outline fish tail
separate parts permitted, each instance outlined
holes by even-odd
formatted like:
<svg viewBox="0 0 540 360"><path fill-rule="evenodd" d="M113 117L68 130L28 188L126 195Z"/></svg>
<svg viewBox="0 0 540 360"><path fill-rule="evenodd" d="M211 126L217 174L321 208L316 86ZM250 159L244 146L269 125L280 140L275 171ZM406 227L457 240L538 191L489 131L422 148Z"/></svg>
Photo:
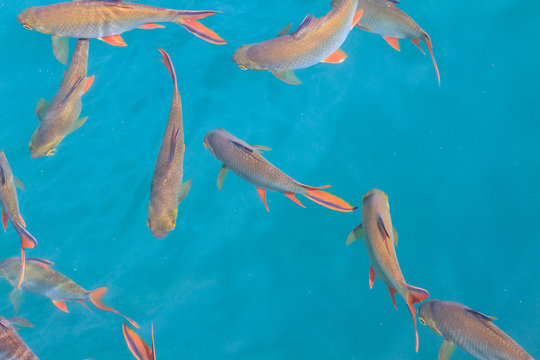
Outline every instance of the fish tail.
<svg viewBox="0 0 540 360"><path fill-rule="evenodd" d="M20 226L18 230L20 230L18 232L20 237L21 245L22 248L35 248L37 245L37 240L22 226Z"/></svg>
<svg viewBox="0 0 540 360"><path fill-rule="evenodd" d="M407 286L407 291L406 300L408 308L413 320L415 331L415 335L416 343L415 348L418 353L419 343L417 328L415 305L416 303L420 303L429 297L428 291L423 289L408 285Z"/></svg>
<svg viewBox="0 0 540 360"><path fill-rule="evenodd" d="M102 287L89 292L89 298L92 304L99 309L105 311L113 312L123 317L133 326L139 329L140 327L135 321L122 314L116 310L103 304L101 300L105 293L106 293L107 289L106 287Z"/></svg>
<svg viewBox="0 0 540 360"><path fill-rule="evenodd" d="M216 33L199 22L197 20L204 18L211 15L214 15L218 11L178 11L177 14L178 15L174 22L180 25L193 34L198 37L204 40L214 44L226 44L226 41L223 39Z"/></svg>
<svg viewBox="0 0 540 360"><path fill-rule="evenodd" d="M146 360L151 360L155 359L154 345L151 349L137 333L128 327L124 322L122 327L125 340L128 347L132 353L137 359ZM152 330L152 341L153 339L153 328Z"/></svg>
<svg viewBox="0 0 540 360"><path fill-rule="evenodd" d="M425 42L428 49L430 53L435 70L437 75L439 85L440 87L440 76L437 64L433 54L431 39L427 33L424 33L423 36L423 41Z"/></svg>
<svg viewBox="0 0 540 360"><path fill-rule="evenodd" d="M324 191L320 190L320 188L315 188L307 186L303 186L307 193L308 194L302 194L309 199L321 205L336 211L347 212L352 212L358 208L352 206L342 199L334 195Z"/></svg>
<svg viewBox="0 0 540 360"><path fill-rule="evenodd" d="M177 88L177 79L173 64L167 52L166 52L162 49L158 47L158 49L160 52L162 56L162 62L166 67L172 79L174 87Z"/></svg>

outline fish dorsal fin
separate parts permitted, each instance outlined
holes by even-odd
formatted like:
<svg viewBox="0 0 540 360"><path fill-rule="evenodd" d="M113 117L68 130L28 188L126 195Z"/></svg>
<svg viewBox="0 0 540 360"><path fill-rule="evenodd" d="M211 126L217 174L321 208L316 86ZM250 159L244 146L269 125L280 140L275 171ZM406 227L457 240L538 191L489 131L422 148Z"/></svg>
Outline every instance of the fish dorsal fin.
<svg viewBox="0 0 540 360"><path fill-rule="evenodd" d="M73 94L75 90L82 82L85 77L86 76L80 76L69 91L65 96L63 100L61 101L66 102L69 98L72 94Z"/></svg>
<svg viewBox="0 0 540 360"><path fill-rule="evenodd" d="M382 236L388 238L390 238L390 236L385 224L380 214L378 216L377 223L379 230L380 231Z"/></svg>
<svg viewBox="0 0 540 360"><path fill-rule="evenodd" d="M48 260L39 258L27 258L27 261L30 261L46 265L47 266L54 266L54 263Z"/></svg>
<svg viewBox="0 0 540 360"><path fill-rule="evenodd" d="M323 22L324 18L317 18L313 15L312 14L308 14L299 26L292 34L295 39L300 39L311 32L318 27L319 27L322 22Z"/></svg>
<svg viewBox="0 0 540 360"><path fill-rule="evenodd" d="M36 107L36 114L39 120L42 121L49 106L49 104L44 98L40 99Z"/></svg>
<svg viewBox="0 0 540 360"><path fill-rule="evenodd" d="M172 163L174 159L175 155L175 152L179 134L180 128L176 129L174 127L171 136L170 151L169 162Z"/></svg>
<svg viewBox="0 0 540 360"><path fill-rule="evenodd" d="M286 26L278 33L276 37L279 37L284 35L289 34L291 26L292 26L292 23Z"/></svg>
<svg viewBox="0 0 540 360"><path fill-rule="evenodd" d="M5 185L7 180L6 177L4 168L2 164L0 164L0 185L3 186Z"/></svg>
<svg viewBox="0 0 540 360"><path fill-rule="evenodd" d="M496 317L488 316L477 311L471 309L467 309L466 311L471 314L482 320L487 322L491 322L498 319Z"/></svg>
<svg viewBox="0 0 540 360"><path fill-rule="evenodd" d="M253 154L254 150L253 148L249 147L238 142L233 140L230 140L231 144L232 144L243 151L250 155Z"/></svg>

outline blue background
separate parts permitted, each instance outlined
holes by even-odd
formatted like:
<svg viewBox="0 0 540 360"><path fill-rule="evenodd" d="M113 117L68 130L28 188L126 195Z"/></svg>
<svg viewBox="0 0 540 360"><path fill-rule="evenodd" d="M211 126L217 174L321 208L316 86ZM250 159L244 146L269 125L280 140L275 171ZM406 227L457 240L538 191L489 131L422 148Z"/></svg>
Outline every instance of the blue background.
<svg viewBox="0 0 540 360"><path fill-rule="evenodd" d="M150 340L150 323L154 323L158 359L435 359L442 339L420 325L420 352L415 354L412 322L403 300L397 298L399 311L394 309L385 285L377 279L371 292L368 285L369 261L362 241L346 247L345 237L361 221L359 211L348 214L334 212L302 198L308 209L301 208L279 193L268 193L268 214L253 187L230 172L220 193L215 184L220 164L201 144L206 131L222 127L251 144L263 144L273 149L264 156L299 181L312 185L333 184L332 192L358 206L364 193L377 186L389 195L394 226L399 234L398 257L407 282L430 290L432 298L458 301L500 319L496 323L535 357L540 357L540 234L540 153L538 40L534 31L540 11L536 1L403 1L401 7L430 34L443 81L439 89L429 55L423 56L412 43L402 41L399 54L377 36L355 29L342 47L350 57L341 65L321 64L296 72L304 84L296 87L287 85L266 72L240 71L231 60L234 50L242 44L270 39L291 21L297 26L308 12L322 17L330 8L328 1L294 0L285 2L232 0L156 1L153 5L183 9L211 9L225 12L201 21L230 42L225 47L206 43L173 23L160 30L136 30L123 34L128 47L120 49L92 39L90 47L89 75L97 75L93 86L83 98L82 116L90 116L86 124L63 141L54 157L30 160L28 144L38 122L34 110L39 98L53 98L65 68L53 58L50 36L22 29L15 16L26 7L51 1L0 1L0 59L1 147L27 191L19 194L21 211L39 246L27 255L53 260L59 270L87 289L108 286L104 302L139 321L143 339ZM36 324L36 329L21 329L21 336L41 359L132 359L123 339L120 317L72 303L69 315L58 310L45 297L27 293L20 314ZM163 240L153 239L146 223L151 177L170 108L172 85L167 71L159 60L158 45L168 51L176 68L183 105L186 150L183 176L193 179L192 189L180 207L176 230ZM18 256L19 239L10 224L0 251L1 257ZM7 281L0 282L0 312L7 317L13 316ZM472 358L458 350L452 359Z"/></svg>

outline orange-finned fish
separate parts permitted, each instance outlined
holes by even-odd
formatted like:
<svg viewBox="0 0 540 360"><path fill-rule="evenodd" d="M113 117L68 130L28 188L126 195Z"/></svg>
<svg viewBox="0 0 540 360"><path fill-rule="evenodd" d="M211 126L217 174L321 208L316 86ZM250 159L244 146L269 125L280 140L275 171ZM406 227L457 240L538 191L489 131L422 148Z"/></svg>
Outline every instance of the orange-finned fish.
<svg viewBox="0 0 540 360"><path fill-rule="evenodd" d="M7 319L0 315L0 359L7 360L40 360L24 342L17 332L17 331L13 324L26 327L33 327L35 326L25 319L18 317Z"/></svg>
<svg viewBox="0 0 540 360"><path fill-rule="evenodd" d="M183 162L185 149L182 118L182 109L180 95L178 90L176 74L170 57L164 50L158 48L163 58L162 61L167 68L171 76L174 88L171 108L167 125L155 166L152 182L147 224L154 236L158 238L162 238L175 228L178 211L178 206L188 193L191 183L191 179L182 184L183 172Z"/></svg>
<svg viewBox="0 0 540 360"><path fill-rule="evenodd" d="M126 323L124 323L122 328L126 343L131 352L137 360L156 360L155 349L154 337L153 324L151 327L151 333L152 345L151 349L145 341L134 331L128 327Z"/></svg>
<svg viewBox="0 0 540 360"><path fill-rule="evenodd" d="M58 3L45 6L36 6L28 8L18 15L18 21L24 28L52 35L54 52L59 61L64 63L67 58L68 38L97 38L112 45L121 46L127 46L120 34L136 28L146 29L163 28L154 22L172 22L180 25L190 32L204 40L216 44L225 44L226 42L213 31L201 24L198 20L216 13L216 11L193 11L168 9L117 0L83 0Z"/></svg>
<svg viewBox="0 0 540 360"><path fill-rule="evenodd" d="M43 98L39 101L36 107L36 114L40 122L31 139L29 146L32 158L54 155L59 144L67 135L81 127L89 117L79 118L82 106L81 97L88 89L94 80L94 76L87 78L87 69L89 46L89 39L78 39L70 64L61 82L57 93L49 103Z"/></svg>
<svg viewBox="0 0 540 360"><path fill-rule="evenodd" d="M357 0L337 0L334 8L325 17L317 18L310 14L306 16L295 32L289 33L290 25L283 29L276 38L259 43L241 46L235 53L233 57L234 62L243 70L249 69L270 71L281 80L290 84L297 85L302 83L294 74L295 69L307 68L320 62L335 63L342 63L347 56L340 48L354 25L362 15L362 10L356 11Z"/></svg>
<svg viewBox="0 0 540 360"><path fill-rule="evenodd" d="M25 253L24 249L29 248L34 248L38 245L36 239L25 229L26 225L20 213L17 195L16 186L23 190L25 189L21 181L13 175L11 168L4 153L0 150L0 201L2 222L5 232L7 229L7 223L9 219L19 236L21 244L21 257L20 272L17 284L17 287L20 288L24 276L25 268Z"/></svg>
<svg viewBox="0 0 540 360"><path fill-rule="evenodd" d="M426 325L436 333L444 338L439 354L438 360L449 360L457 345L473 356L482 360L535 360L511 338L492 322L497 319L478 312L458 303L446 301L431 300L419 305L419 319L422 324Z"/></svg>
<svg viewBox="0 0 540 360"><path fill-rule="evenodd" d="M65 312L69 312L65 303L71 301L79 302L87 307L85 301L89 301L100 310L113 312L120 315L130 322L134 327L139 328L137 323L114 309L103 304L101 300L107 291L106 287L99 288L91 291L87 291L70 279L53 269L52 270L53 263L47 260L35 258L28 258L26 261L26 274L22 283L21 288L27 291L40 294L52 300L53 304L61 310ZM21 267L20 259L16 257L4 259L0 261L0 275L4 277L13 287L16 283L17 277ZM19 312L18 311L22 302L22 293L20 288L14 288L9 297L11 303L13 304L15 312Z"/></svg>
<svg viewBox="0 0 540 360"><path fill-rule="evenodd" d="M399 265L394 247L398 241L398 237L396 232L392 225L389 208L390 208L387 195L383 192L377 189L373 189L363 196L361 212L363 222L356 228L351 233L347 239L347 245L363 237L364 239L371 264L369 278L369 287L373 287L375 276L378 276L388 287L394 306L398 309L393 295L397 292L405 301L411 314L414 324L416 340L416 353L419 345L414 304L422 302L430 296L426 290L408 285L405 281Z"/></svg>
<svg viewBox="0 0 540 360"><path fill-rule="evenodd" d="M356 25L359 28L380 35L396 50L400 51L399 39L409 39L424 53L419 44L420 41L425 42L432 58L439 84L440 86L440 77L438 68L433 54L431 41L429 35L410 17L402 11L395 5L400 2L396 0L358 0L358 5L357 9L363 9L363 15ZM332 3L337 5L337 0L333 0Z"/></svg>
<svg viewBox="0 0 540 360"><path fill-rule="evenodd" d="M223 181L229 169L248 182L256 186L258 192L267 210L266 191L269 190L283 193L300 206L305 207L294 195L300 194L317 203L333 210L344 212L350 212L356 209L342 199L320 189L330 186L314 187L301 184L284 173L261 156L261 150L271 150L267 147L258 145L252 146L237 138L223 129L217 129L207 133L204 139L204 144L218 160L222 161L223 165L218 173L217 188L221 189Z"/></svg>

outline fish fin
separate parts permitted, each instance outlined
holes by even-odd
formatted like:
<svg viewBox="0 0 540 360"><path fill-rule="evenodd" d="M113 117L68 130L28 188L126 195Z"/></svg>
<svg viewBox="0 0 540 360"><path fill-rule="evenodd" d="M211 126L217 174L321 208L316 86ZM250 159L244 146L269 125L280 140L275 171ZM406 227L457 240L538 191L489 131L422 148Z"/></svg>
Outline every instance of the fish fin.
<svg viewBox="0 0 540 360"><path fill-rule="evenodd" d="M259 153L259 152L249 145L245 145L241 143L234 140L229 140L230 143L235 146L239 149L241 150L252 157L256 160L260 160L255 156L254 151L255 153Z"/></svg>
<svg viewBox="0 0 540 360"><path fill-rule="evenodd" d="M223 164L218 174L217 181L217 185L218 191L220 191L222 187L223 182L227 173L229 170L225 164Z"/></svg>
<svg viewBox="0 0 540 360"><path fill-rule="evenodd" d="M208 42L221 45L227 42L219 36L219 35L196 20L212 15L218 12L216 11L178 11L178 16L175 22L196 36Z"/></svg>
<svg viewBox="0 0 540 360"><path fill-rule="evenodd" d="M3 164L0 164L0 185L3 186L5 185L7 181L5 173L5 170Z"/></svg>
<svg viewBox="0 0 540 360"><path fill-rule="evenodd" d="M151 331L152 349L152 360L156 360L155 344L154 337L154 333L153 322L151 325Z"/></svg>
<svg viewBox="0 0 540 360"><path fill-rule="evenodd" d="M394 227L392 227L393 231L393 238L395 246L397 247L398 243L398 236L397 232Z"/></svg>
<svg viewBox="0 0 540 360"><path fill-rule="evenodd" d="M266 146L260 145L252 145L252 148L256 149L260 154L263 151L269 151L272 149Z"/></svg>
<svg viewBox="0 0 540 360"><path fill-rule="evenodd" d="M456 345L448 340L445 339L442 344L438 355L438 360L447 360L450 358L454 351L456 347Z"/></svg>
<svg viewBox="0 0 540 360"><path fill-rule="evenodd" d="M21 317L13 317L8 319L7 319L10 323L18 325L22 327L24 327L35 328L35 327L32 323L25 319Z"/></svg>
<svg viewBox="0 0 540 360"><path fill-rule="evenodd" d="M98 39L107 43L114 46L118 46L123 47L127 46L127 45L123 39L119 34L115 34L117 35L111 35L103 37L98 38Z"/></svg>
<svg viewBox="0 0 540 360"><path fill-rule="evenodd" d="M346 53L342 50L341 49L337 49L337 50L326 58L321 61L321 62L326 63L338 64L344 62L347 57Z"/></svg>
<svg viewBox="0 0 540 360"><path fill-rule="evenodd" d="M357 23L359 22L363 15L364 11L362 8L361 10L357 11L354 16L353 19L350 30L352 30Z"/></svg>
<svg viewBox="0 0 540 360"><path fill-rule="evenodd" d="M294 202L300 206L304 208L306 207L295 197L295 193L291 192L287 192L283 194L285 195Z"/></svg>
<svg viewBox="0 0 540 360"><path fill-rule="evenodd" d="M416 346L415 347L416 352L418 352L419 344L418 334L417 330L416 313L414 304L422 302L429 297L428 291L420 288L409 285L407 285L407 289L406 302L410 313L412 317L415 331Z"/></svg>
<svg viewBox="0 0 540 360"><path fill-rule="evenodd" d="M177 79L173 64L171 59L167 52L166 52L162 49L158 47L159 52L162 56L161 62L165 65L172 79L175 90L177 87Z"/></svg>
<svg viewBox="0 0 540 360"><path fill-rule="evenodd" d="M423 36L423 40L426 44L431 56L432 60L437 76L439 87L440 85L440 75L436 61L434 57L433 52L431 40L428 34L424 32Z"/></svg>
<svg viewBox="0 0 540 360"><path fill-rule="evenodd" d="M369 282L370 290L371 288L372 290L375 279L376 274L375 273L372 266L370 265Z"/></svg>
<svg viewBox="0 0 540 360"><path fill-rule="evenodd" d="M136 359L141 360L152 360L152 351L150 348L142 339L136 332L129 328L124 321L122 328L125 340L128 347L131 352Z"/></svg>
<svg viewBox="0 0 540 360"><path fill-rule="evenodd" d="M60 301L58 301L53 299L52 301L55 306L61 310L67 313L69 313L69 312L65 303L66 302Z"/></svg>
<svg viewBox="0 0 540 360"><path fill-rule="evenodd" d="M491 322L498 319L495 317L486 315L479 312L471 309L467 309L466 311L471 314L482 320L487 322Z"/></svg>
<svg viewBox="0 0 540 360"><path fill-rule="evenodd" d="M397 311L397 308L398 310L397 305L395 299L395 295L397 291L393 288L389 286L388 285L388 289L393 303Z"/></svg>
<svg viewBox="0 0 540 360"><path fill-rule="evenodd" d="M291 35L296 39L300 39L313 31L317 28L324 22L325 18L316 18L313 14L308 14L303 20L299 26Z"/></svg>
<svg viewBox="0 0 540 360"><path fill-rule="evenodd" d="M120 313L116 310L103 304L101 300L105 293L106 293L107 289L106 287L102 287L89 292L89 298L92 304L99 309L105 311L113 312L123 317L133 326L139 329L140 327L135 321Z"/></svg>
<svg viewBox="0 0 540 360"><path fill-rule="evenodd" d="M150 22L145 24L144 24L138 27L138 29L144 29L146 30L160 28L165 28L165 26L159 24L155 24L155 23Z"/></svg>
<svg viewBox="0 0 540 360"><path fill-rule="evenodd" d="M23 218L22 219L22 215L19 214L19 220L22 226L25 227L26 227L26 224Z"/></svg>
<svg viewBox="0 0 540 360"><path fill-rule="evenodd" d="M95 78L95 75L94 75L90 77L87 77L85 81L85 85L82 94L84 95L88 90L91 86L92 85Z"/></svg>
<svg viewBox="0 0 540 360"><path fill-rule="evenodd" d="M298 78L294 72L293 70L275 70L271 72L279 79L289 84L294 85L299 85L302 83Z"/></svg>
<svg viewBox="0 0 540 360"><path fill-rule="evenodd" d="M424 56L425 54L425 52L421 47L419 43L421 41L417 38L418 39L411 39L411 43L412 41L419 49L422 53Z"/></svg>
<svg viewBox="0 0 540 360"><path fill-rule="evenodd" d="M346 241L346 245L348 245L357 240L361 239L363 236L363 232L362 223L361 223L350 233Z"/></svg>
<svg viewBox="0 0 540 360"><path fill-rule="evenodd" d="M17 314L23 301L23 293L21 288L16 287L10 292L9 296L9 300L12 304L13 305L15 314Z"/></svg>
<svg viewBox="0 0 540 360"><path fill-rule="evenodd" d="M1 211L2 222L5 232L7 231L8 216L7 215L2 208Z"/></svg>
<svg viewBox="0 0 540 360"><path fill-rule="evenodd" d="M257 191L263 202L265 206L267 211L269 212L269 208L267 204L266 197L266 189L261 188L257 187Z"/></svg>
<svg viewBox="0 0 540 360"><path fill-rule="evenodd" d="M291 26L292 26L292 23L291 23L286 26L278 33L276 37L279 37L284 35L289 34Z"/></svg>
<svg viewBox="0 0 540 360"><path fill-rule="evenodd" d="M73 124L71 128L70 129L70 133L75 131L78 129L87 121L88 117L87 115L86 117L77 119Z"/></svg>
<svg viewBox="0 0 540 360"><path fill-rule="evenodd" d="M26 249L27 248L35 248L37 245L37 240L23 227L18 228L21 244L21 246Z"/></svg>
<svg viewBox="0 0 540 360"><path fill-rule="evenodd" d="M91 310L85 302L85 301L81 299L79 300L75 300L81 304L87 309L91 312L93 312L93 310Z"/></svg>
<svg viewBox="0 0 540 360"><path fill-rule="evenodd" d="M65 96L62 101L63 102L65 103L73 94L76 88L81 84L85 77L84 76L80 76Z"/></svg>
<svg viewBox="0 0 540 360"><path fill-rule="evenodd" d="M180 127L175 131L174 127L171 136L170 146L169 163L172 164L175 156L175 152L178 139L179 131L180 131Z"/></svg>
<svg viewBox="0 0 540 360"><path fill-rule="evenodd" d="M40 258L36 258L32 257L27 259L27 261L30 261L40 263L48 267L50 266L54 266L54 263L48 260Z"/></svg>
<svg viewBox="0 0 540 360"><path fill-rule="evenodd" d="M61 36L52 34L52 36L53 52L57 60L61 63L65 65L66 65L68 61L69 49L69 39L66 37Z"/></svg>
<svg viewBox="0 0 540 360"><path fill-rule="evenodd" d="M36 114L39 120L42 121L49 106L49 104L44 98L40 99L36 107Z"/></svg>
<svg viewBox="0 0 540 360"><path fill-rule="evenodd" d="M21 249L21 263L19 280L17 286L17 288L21 288L23 280L24 280L25 268L26 261L25 258L25 251L24 247L21 246L20 251Z"/></svg>
<svg viewBox="0 0 540 360"><path fill-rule="evenodd" d="M321 205L329 208L336 211L347 212L352 212L358 208L352 206L342 199L334 195L319 189L315 189L308 187L304 187L308 193L305 196L309 199Z"/></svg>
<svg viewBox="0 0 540 360"><path fill-rule="evenodd" d="M187 195L190 189L191 183L191 179L190 179L180 185L179 194L177 200L179 205L181 201L182 202Z"/></svg>
<svg viewBox="0 0 540 360"><path fill-rule="evenodd" d="M18 178L14 176L14 178L13 176L15 186L23 191L25 191L25 188L22 182Z"/></svg>
<svg viewBox="0 0 540 360"><path fill-rule="evenodd" d="M359 24L356 24L356 27L362 30L372 33L374 33L374 31L369 28L366 27Z"/></svg>
<svg viewBox="0 0 540 360"><path fill-rule="evenodd" d="M400 51L399 39L395 37L383 37L386 42L395 49L395 50Z"/></svg>
<svg viewBox="0 0 540 360"><path fill-rule="evenodd" d="M390 236L385 224L380 214L379 213L377 221L377 225L385 243L387 250L390 254L390 243L389 245Z"/></svg>

